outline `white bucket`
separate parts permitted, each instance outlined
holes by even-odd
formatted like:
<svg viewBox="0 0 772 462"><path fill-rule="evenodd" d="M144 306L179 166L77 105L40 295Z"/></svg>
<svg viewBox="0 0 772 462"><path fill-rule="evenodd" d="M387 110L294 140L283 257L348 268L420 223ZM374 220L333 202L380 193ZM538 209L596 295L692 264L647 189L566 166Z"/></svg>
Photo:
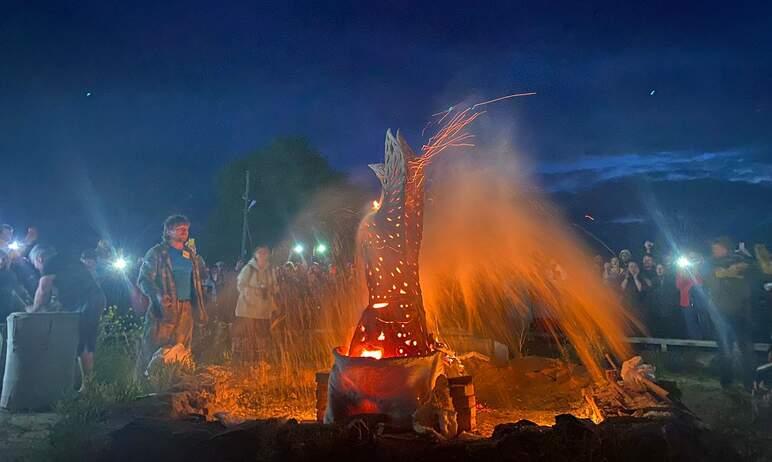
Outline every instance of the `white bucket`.
<svg viewBox="0 0 772 462"><path fill-rule="evenodd" d="M13 313L7 317L7 352L0 407L10 410L40 410L49 408L73 389L73 379L79 332L79 313Z"/></svg>

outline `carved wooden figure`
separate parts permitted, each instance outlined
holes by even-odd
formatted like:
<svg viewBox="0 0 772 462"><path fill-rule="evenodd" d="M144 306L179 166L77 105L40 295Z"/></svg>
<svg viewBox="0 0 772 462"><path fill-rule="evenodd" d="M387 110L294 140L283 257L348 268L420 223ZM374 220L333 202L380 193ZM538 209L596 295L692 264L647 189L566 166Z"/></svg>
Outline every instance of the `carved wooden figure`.
<svg viewBox="0 0 772 462"><path fill-rule="evenodd" d="M361 232L367 284L369 292L369 302L356 328L349 349L349 356L368 356L376 358L423 356L433 352L433 341L427 330L420 285L418 260L422 234L424 191L424 168L428 158L416 156L399 132L395 137L387 130L385 145L385 163L369 165L382 183L381 199L373 205L374 211L363 220Z"/></svg>

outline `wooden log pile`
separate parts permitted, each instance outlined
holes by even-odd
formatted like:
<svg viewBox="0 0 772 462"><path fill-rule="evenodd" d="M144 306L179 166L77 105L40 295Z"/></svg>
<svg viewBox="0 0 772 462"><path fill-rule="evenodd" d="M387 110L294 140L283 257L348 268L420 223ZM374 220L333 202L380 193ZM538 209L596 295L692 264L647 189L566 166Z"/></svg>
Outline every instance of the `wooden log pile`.
<svg viewBox="0 0 772 462"><path fill-rule="evenodd" d="M655 418L681 416L688 415L691 419L699 420L679 402L671 397L671 393L660 385L649 379L639 377L636 384L627 383L620 378L617 370L608 370L606 374L607 382L597 383L583 390L583 396L592 411L594 421L599 422L612 417L632 417Z"/></svg>

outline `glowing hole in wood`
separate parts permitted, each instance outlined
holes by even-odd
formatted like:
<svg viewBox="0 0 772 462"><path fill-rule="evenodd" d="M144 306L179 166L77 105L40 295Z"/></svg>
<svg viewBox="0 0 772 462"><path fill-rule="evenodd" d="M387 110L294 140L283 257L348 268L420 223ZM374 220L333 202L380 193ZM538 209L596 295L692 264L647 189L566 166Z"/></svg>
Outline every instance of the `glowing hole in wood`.
<svg viewBox="0 0 772 462"><path fill-rule="evenodd" d="M381 359L384 353L380 350L370 350L364 349L361 354L361 357L367 357L377 359Z"/></svg>
<svg viewBox="0 0 772 462"><path fill-rule="evenodd" d="M386 337L383 331L381 331L381 332L377 338L380 341L384 341Z"/></svg>
<svg viewBox="0 0 772 462"><path fill-rule="evenodd" d="M373 304L373 308L377 308L375 309L387 307L390 304L387 302L381 302L379 303Z"/></svg>

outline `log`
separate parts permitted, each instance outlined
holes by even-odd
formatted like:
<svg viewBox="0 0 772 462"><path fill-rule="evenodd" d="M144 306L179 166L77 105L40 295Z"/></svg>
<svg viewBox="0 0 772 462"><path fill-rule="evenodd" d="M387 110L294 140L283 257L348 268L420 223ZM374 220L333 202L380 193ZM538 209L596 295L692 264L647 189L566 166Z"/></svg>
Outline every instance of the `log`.
<svg viewBox="0 0 772 462"><path fill-rule="evenodd" d="M641 382L645 385L647 389L656 395L663 400L669 403L671 401L668 396L669 396L669 392L653 382L645 378L641 378Z"/></svg>

